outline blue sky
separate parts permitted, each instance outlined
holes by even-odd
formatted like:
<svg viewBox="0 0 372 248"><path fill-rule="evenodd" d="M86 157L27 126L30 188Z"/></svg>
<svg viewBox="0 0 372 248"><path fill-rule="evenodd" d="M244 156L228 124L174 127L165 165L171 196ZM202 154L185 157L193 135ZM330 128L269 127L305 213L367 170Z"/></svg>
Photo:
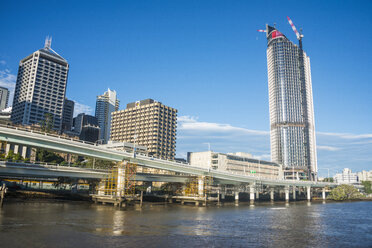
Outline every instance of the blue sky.
<svg viewBox="0 0 372 248"><path fill-rule="evenodd" d="M266 23L273 24L293 42L296 38L286 18L288 14L299 30L302 26L304 35L304 49L310 57L311 64L318 151L318 165L322 176L326 174L325 168L331 168L331 174L347 166L354 171L372 169L372 104L370 71L372 67L372 35L369 31L372 21L372 1L184 1L0 1L0 21L2 25L0 44L0 85L13 88L17 72L19 60L43 46L45 37L49 35L53 37L52 48L69 61L70 67L66 97L77 101L77 112L83 111L94 114L95 97L109 88L117 91L123 109L126 103L147 98L153 98L179 110L177 156L185 156L187 151L199 151L208 149L209 142L213 151L226 152L245 151L263 159L270 159L266 47L265 35L256 31L265 27Z"/></svg>

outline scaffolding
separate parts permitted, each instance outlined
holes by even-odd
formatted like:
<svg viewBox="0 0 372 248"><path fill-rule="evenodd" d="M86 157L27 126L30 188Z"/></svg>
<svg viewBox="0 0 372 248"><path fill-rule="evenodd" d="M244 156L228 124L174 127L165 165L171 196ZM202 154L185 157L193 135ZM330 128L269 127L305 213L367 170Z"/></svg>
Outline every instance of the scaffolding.
<svg viewBox="0 0 372 248"><path fill-rule="evenodd" d="M189 179L186 183L185 192L185 196L193 196L204 197L211 194L213 183L213 177L209 176L201 176L199 177L193 177Z"/></svg>
<svg viewBox="0 0 372 248"><path fill-rule="evenodd" d="M135 193L135 180L137 164L124 161L126 162L119 163L110 170L107 177L103 179L98 187L98 194L101 195L118 197L129 196L133 196Z"/></svg>
<svg viewBox="0 0 372 248"><path fill-rule="evenodd" d="M127 196L133 196L135 193L135 180L137 168L137 164L127 162L125 165L125 171L124 190L124 194Z"/></svg>

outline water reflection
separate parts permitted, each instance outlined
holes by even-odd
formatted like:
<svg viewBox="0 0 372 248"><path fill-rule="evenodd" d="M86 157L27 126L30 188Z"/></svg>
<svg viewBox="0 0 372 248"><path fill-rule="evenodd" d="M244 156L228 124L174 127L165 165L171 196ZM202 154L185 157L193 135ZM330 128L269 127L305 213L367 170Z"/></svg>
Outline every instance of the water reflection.
<svg viewBox="0 0 372 248"><path fill-rule="evenodd" d="M312 204L296 202L288 204L281 203L273 204L257 204L252 207L247 203L236 207L232 204L221 207L202 207L171 205L166 206L154 205L145 205L143 209L135 208L120 210L111 206L93 205L82 203L19 203L7 204L0 211L0 233L1 247L18 247L28 243L32 247L90 246L97 247L110 245L117 246L128 244L139 247L148 246L178 247L182 246L210 246L243 247L252 246L275 247L323 247L356 246L370 246L372 238L372 217L370 213L372 202L345 204Z"/></svg>

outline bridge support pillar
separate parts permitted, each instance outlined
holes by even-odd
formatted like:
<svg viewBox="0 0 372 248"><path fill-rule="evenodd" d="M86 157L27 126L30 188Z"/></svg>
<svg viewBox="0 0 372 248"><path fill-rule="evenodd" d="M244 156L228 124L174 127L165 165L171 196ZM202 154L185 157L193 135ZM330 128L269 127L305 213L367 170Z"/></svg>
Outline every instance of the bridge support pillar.
<svg viewBox="0 0 372 248"><path fill-rule="evenodd" d="M285 189L285 201L288 202L289 202L289 186L286 186Z"/></svg>
<svg viewBox="0 0 372 248"><path fill-rule="evenodd" d="M296 186L293 186L293 193L292 191L293 195L293 199L295 202L296 198Z"/></svg>
<svg viewBox="0 0 372 248"><path fill-rule="evenodd" d="M311 201L311 186L307 186L306 189L307 187L307 200L310 201Z"/></svg>
<svg viewBox="0 0 372 248"><path fill-rule="evenodd" d="M239 202L239 191L235 191L235 204L238 204Z"/></svg>
<svg viewBox="0 0 372 248"><path fill-rule="evenodd" d="M274 201L274 188L270 188L270 200L273 201Z"/></svg>
<svg viewBox="0 0 372 248"><path fill-rule="evenodd" d="M255 184L250 184L250 188L249 186L250 192L250 203L253 204L255 199Z"/></svg>
<svg viewBox="0 0 372 248"><path fill-rule="evenodd" d="M205 178L204 176L200 178L198 178L198 195L201 196L199 197L204 196L204 184Z"/></svg>
<svg viewBox="0 0 372 248"><path fill-rule="evenodd" d="M257 189L256 194L256 200L259 200L259 191Z"/></svg>
<svg viewBox="0 0 372 248"><path fill-rule="evenodd" d="M326 195L325 188L323 188L322 191L322 199L325 200L326 199Z"/></svg>

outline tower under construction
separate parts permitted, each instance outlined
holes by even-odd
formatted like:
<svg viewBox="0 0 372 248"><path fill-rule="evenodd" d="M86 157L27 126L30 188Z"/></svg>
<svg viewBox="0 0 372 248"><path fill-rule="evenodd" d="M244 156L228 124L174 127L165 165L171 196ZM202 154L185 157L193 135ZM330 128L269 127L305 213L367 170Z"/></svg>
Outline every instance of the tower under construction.
<svg viewBox="0 0 372 248"><path fill-rule="evenodd" d="M299 45L296 45L274 27L266 25L266 30L260 30L266 32L267 40L267 56L268 76L270 119L270 129L271 153L272 161L283 165L285 178L290 179L301 179L316 180L317 174L316 144L315 133L313 101L310 65L310 60L302 48L302 35L298 33L290 19L288 19L299 41Z"/></svg>

